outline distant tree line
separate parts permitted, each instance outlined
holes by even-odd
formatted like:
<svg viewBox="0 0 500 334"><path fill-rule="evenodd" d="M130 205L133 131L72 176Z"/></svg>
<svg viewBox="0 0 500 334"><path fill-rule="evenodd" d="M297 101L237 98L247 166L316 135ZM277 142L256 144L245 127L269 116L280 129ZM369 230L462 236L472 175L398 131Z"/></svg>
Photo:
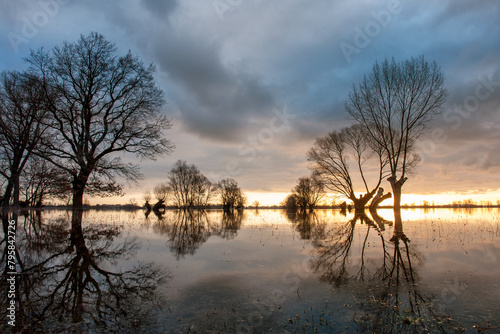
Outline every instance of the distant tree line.
<svg viewBox="0 0 500 334"><path fill-rule="evenodd" d="M165 208L166 204L169 204L179 208L206 208L212 205L221 205L225 211L231 211L235 209L241 209L246 205L247 199L236 181L229 178L213 183L205 176L201 172L194 164L188 165L186 161L178 160L168 173L166 182L155 186L153 192L156 202L152 207L150 203L152 197L149 191L144 194L145 205L148 210L159 210Z"/></svg>

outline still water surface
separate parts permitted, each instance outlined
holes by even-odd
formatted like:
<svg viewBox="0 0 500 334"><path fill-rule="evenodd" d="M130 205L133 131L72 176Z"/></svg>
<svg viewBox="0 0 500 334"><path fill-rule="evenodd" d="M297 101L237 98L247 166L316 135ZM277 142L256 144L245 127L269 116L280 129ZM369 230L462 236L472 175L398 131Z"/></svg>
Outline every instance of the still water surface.
<svg viewBox="0 0 500 334"><path fill-rule="evenodd" d="M146 217L143 211L84 211L81 223L66 211L46 211L18 217L17 238L18 303L17 328L33 332L186 333L328 333L391 332L498 333L500 324L500 209L436 210L402 210L400 221L391 210L379 210L379 216L357 216L352 213L344 215L337 210L318 210L310 214L289 214L278 210L242 211L230 215L217 211L200 212L168 211L158 217L152 213ZM5 319L6 300L3 295L1 315ZM0 329L5 331L9 328L5 321ZM2 245L2 257L7 248Z"/></svg>

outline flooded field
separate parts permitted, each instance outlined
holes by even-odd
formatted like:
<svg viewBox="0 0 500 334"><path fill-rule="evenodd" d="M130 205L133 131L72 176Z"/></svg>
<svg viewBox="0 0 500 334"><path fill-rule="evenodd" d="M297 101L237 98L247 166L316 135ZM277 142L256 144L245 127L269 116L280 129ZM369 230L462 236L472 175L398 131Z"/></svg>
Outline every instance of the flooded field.
<svg viewBox="0 0 500 334"><path fill-rule="evenodd" d="M8 272L5 259L8 251L5 235L9 221L17 220L16 247L16 328L28 332L52 333L81 332L112 333L335 333L391 332L498 333L500 323L500 211L496 209L433 210L403 210L399 221L391 210L379 210L379 216L344 214L337 210L320 210L307 214L288 214L284 211L250 210L225 214L221 211L167 211L161 215L145 215L143 211L85 211L79 218L67 211L48 211L5 217L2 238L3 282ZM6 319L7 294L2 295L2 318ZM5 320L0 328L4 332L10 327Z"/></svg>

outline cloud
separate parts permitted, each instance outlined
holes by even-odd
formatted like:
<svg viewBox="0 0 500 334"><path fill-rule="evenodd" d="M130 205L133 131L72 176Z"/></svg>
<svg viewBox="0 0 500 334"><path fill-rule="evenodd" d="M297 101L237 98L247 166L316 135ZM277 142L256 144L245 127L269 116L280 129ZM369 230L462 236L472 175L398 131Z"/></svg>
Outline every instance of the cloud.
<svg viewBox="0 0 500 334"><path fill-rule="evenodd" d="M240 139L237 134L247 127L249 117L258 117L271 113L276 104L275 100L271 92L250 73L234 71L226 66L221 62L220 51L216 45L209 44L204 41L188 38L171 38L158 44L154 51L161 71L167 73L169 83L182 88L183 93L175 103L181 112L180 117L187 130L192 132L199 136L217 140L231 140Z"/></svg>
<svg viewBox="0 0 500 334"><path fill-rule="evenodd" d="M141 3L154 15L161 19L164 19L170 15L178 6L178 0L141 0Z"/></svg>

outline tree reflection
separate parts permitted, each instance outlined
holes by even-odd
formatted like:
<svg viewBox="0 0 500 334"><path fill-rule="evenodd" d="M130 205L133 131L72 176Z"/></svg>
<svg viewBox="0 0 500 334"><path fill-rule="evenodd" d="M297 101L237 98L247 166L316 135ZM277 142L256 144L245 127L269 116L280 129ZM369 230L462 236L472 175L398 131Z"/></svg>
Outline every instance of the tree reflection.
<svg viewBox="0 0 500 334"><path fill-rule="evenodd" d="M369 274L365 258L365 252L369 235L372 230L378 231L383 245L383 263L381 268L376 273L383 272L387 262L388 253L385 247L384 238L376 224L365 214L360 212L356 212L353 218L345 223L336 225L332 228L326 229L322 232L322 237L313 239L313 245L315 249L315 255L310 264L313 271L319 275L321 280L327 281L338 286L342 285L351 280L359 280L363 281ZM359 268L356 274L350 274L348 266L352 248L355 228L359 220L359 224L365 224L368 226L362 245Z"/></svg>
<svg viewBox="0 0 500 334"><path fill-rule="evenodd" d="M239 230L241 229L243 217L243 210L238 210L236 211L228 212L224 212L222 217L221 226L218 235L224 239L228 240L233 239L237 236Z"/></svg>
<svg viewBox="0 0 500 334"><path fill-rule="evenodd" d="M294 224L296 230L299 234L301 239L306 240L319 240L325 238L324 231L325 233L325 224L321 223L315 211L301 211L299 212L287 212L288 219Z"/></svg>
<svg viewBox="0 0 500 334"><path fill-rule="evenodd" d="M418 333L431 331L444 333L457 332L463 332L464 328L450 318L437 312L431 296L423 292L420 287L420 279L413 263L423 261L421 254L410 247L410 241L403 229L403 224L400 211L395 209L394 216L394 228L390 242L394 249L391 256L391 261L388 272L382 279L383 284L371 291L375 292L360 305L367 312L364 318L360 319L361 327L372 332L382 333L393 332Z"/></svg>
<svg viewBox="0 0 500 334"><path fill-rule="evenodd" d="M30 229L25 229L25 233L21 234L18 225L17 261L19 265L18 274L18 329L22 332L84 332L92 329L98 331L129 332L139 328L155 326L152 316L161 297L156 297L158 288L169 278L165 271L150 263L140 263L133 267L125 262L126 270L113 269L119 260L130 260L140 246L136 239L127 237L119 241L122 231L121 227L112 225L92 224L82 227L82 211L74 211L72 217L70 229L68 232L68 221L63 219L56 220L53 224L40 224L41 218L26 217L24 226L31 225Z"/></svg>
<svg viewBox="0 0 500 334"><path fill-rule="evenodd" d="M358 213L348 222L329 226L321 238L313 239L314 256L310 263L311 269L323 280L329 282L337 287L348 285L353 288L353 293L364 315L354 319L362 330L376 333L397 332L413 332L417 333L438 329L444 332L454 331L460 328L449 319L438 315L432 302L432 298L420 290L418 268L423 262L422 254L410 245L410 240L404 231L401 213L397 210L394 214L394 222L389 222L377 215L371 217ZM354 233L357 222L367 225L366 232L359 241L354 242L355 236L360 234ZM380 243L368 251L369 238L369 233L374 230L377 232ZM394 225L390 240L384 239L384 225ZM358 256L359 261L354 264L353 253ZM352 244L356 244L355 251Z"/></svg>
<svg viewBox="0 0 500 334"><path fill-rule="evenodd" d="M194 255L197 249L207 241L212 236L218 236L224 239L233 239L237 234L242 225L243 213L238 211L232 212L224 212L220 220L216 219L211 215L209 216L205 210L179 210L169 215L163 215L159 216L157 221L152 225L153 231L161 235L165 235L168 237L167 244L173 254L179 259L189 255Z"/></svg>

